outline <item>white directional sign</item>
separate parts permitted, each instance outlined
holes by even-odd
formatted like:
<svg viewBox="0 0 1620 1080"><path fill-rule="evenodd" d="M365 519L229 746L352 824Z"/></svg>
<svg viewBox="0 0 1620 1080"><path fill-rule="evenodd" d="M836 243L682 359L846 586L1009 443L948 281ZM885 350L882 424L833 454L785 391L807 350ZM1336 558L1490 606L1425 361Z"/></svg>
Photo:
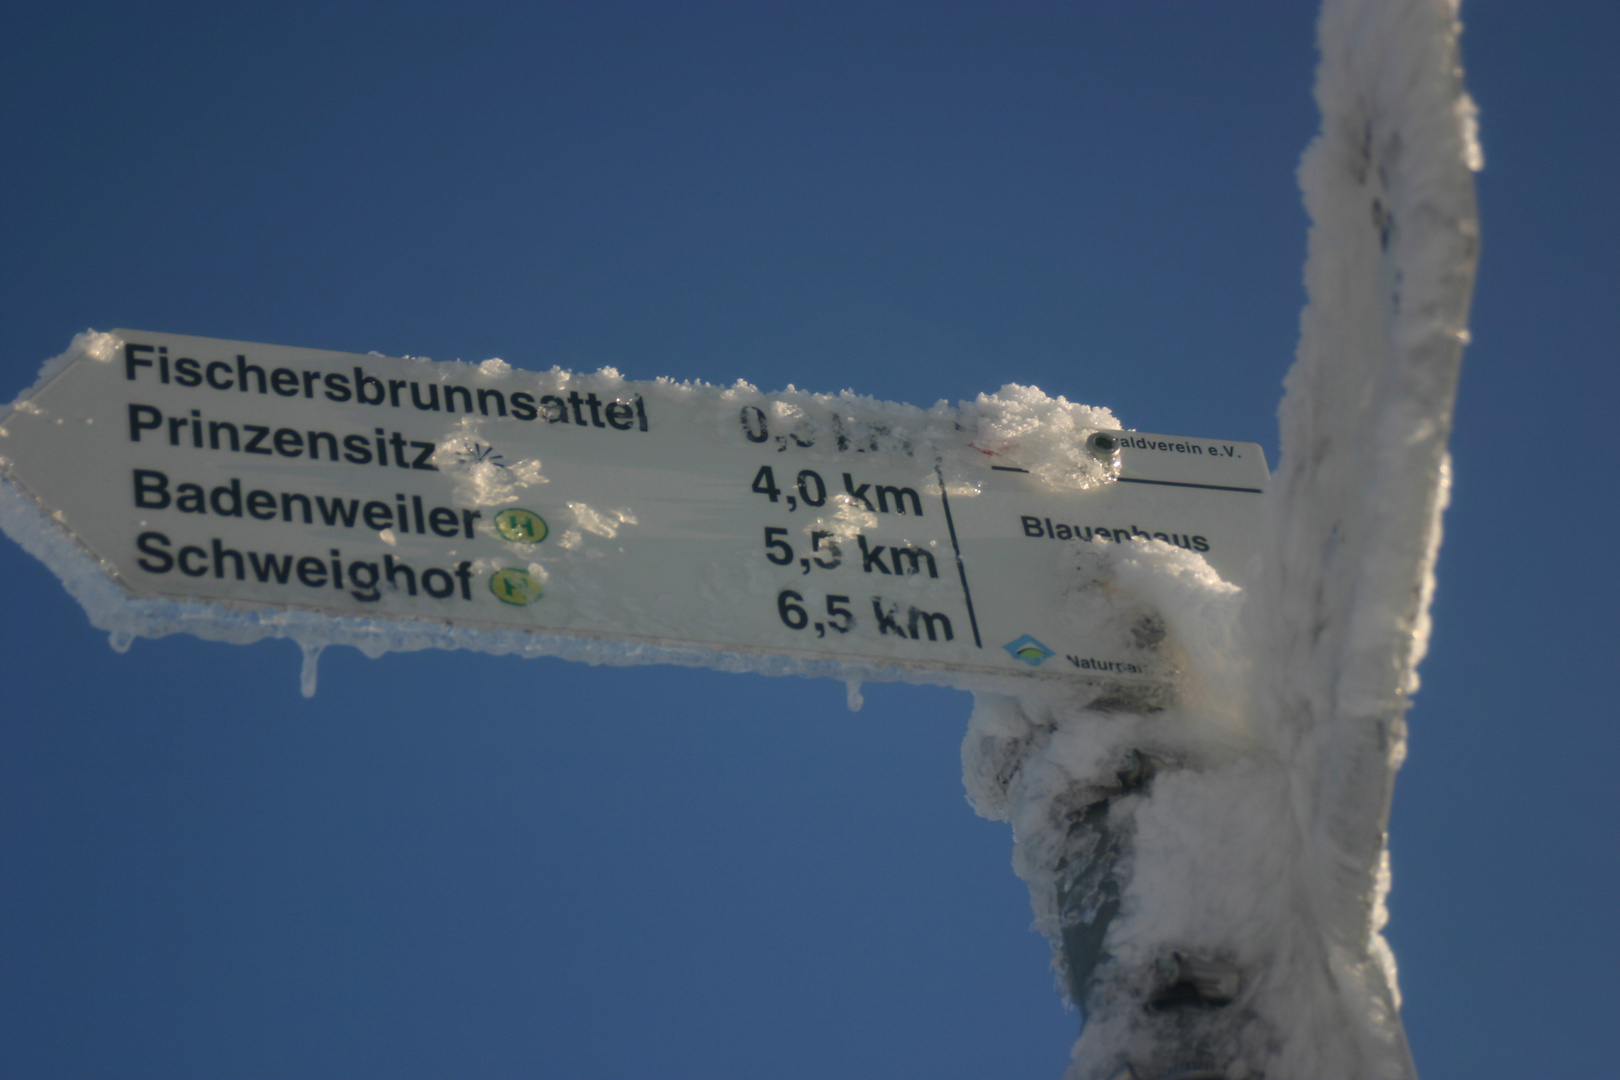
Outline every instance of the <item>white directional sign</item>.
<svg viewBox="0 0 1620 1080"><path fill-rule="evenodd" d="M511 631L836 661L862 666L1136 681L1161 678L1165 661L1093 570L1139 542L1157 540L1203 556L1226 580L1238 582L1251 552L1267 468L1255 444L1084 429L1019 442L966 406L925 410L842 397L621 379L611 371L588 375L339 353L121 330L104 336L0 421L0 469L132 595L387 620L418 620Z"/></svg>

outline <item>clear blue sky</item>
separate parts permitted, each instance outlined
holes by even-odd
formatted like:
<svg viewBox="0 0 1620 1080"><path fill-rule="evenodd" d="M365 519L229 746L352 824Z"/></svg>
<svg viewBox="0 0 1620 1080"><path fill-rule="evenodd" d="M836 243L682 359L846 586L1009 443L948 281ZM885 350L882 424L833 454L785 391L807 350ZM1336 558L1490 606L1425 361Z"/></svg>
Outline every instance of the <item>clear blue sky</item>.
<svg viewBox="0 0 1620 1080"><path fill-rule="evenodd" d="M121 326L325 348L565 366L861 393L924 404L1021 382L1115 410L1131 427L1277 443L1273 413L1297 335L1305 227L1293 168L1315 128L1311 4L1133 4L9 5L1 15L0 396L21 390L78 329ZM865 711L846 712L842 685L663 668L609 669L448 653L384 657L331 650L314 701L299 698L295 648L164 639L115 655L43 567L0 542L0 967L0 1077L1056 1077L1076 1027L1055 996L1003 826L975 819L962 797L957 753L970 701L939 688L868 686ZM1483 261L1454 439L1457 468L1430 654L1393 814L1393 926L1413 1050L1424 1077L1601 1076L1609 1069L1617 984L1616 708L1614 407L1620 15L1605 5L1478 0L1465 6L1464 58L1483 121Z"/></svg>

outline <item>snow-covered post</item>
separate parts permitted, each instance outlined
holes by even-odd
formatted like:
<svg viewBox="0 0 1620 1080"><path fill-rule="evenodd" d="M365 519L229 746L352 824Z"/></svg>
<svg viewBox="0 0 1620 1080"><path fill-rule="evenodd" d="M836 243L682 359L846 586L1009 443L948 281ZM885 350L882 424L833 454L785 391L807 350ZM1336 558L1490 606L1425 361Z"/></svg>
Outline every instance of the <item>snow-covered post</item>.
<svg viewBox="0 0 1620 1080"><path fill-rule="evenodd" d="M1084 562L1079 578L1140 597L1144 647L1172 652L1186 679L1169 700L980 695L964 748L964 777L976 808L1014 825L1016 869L1030 885L1037 925L1051 940L1061 987L1085 1013L1070 1075L1075 1080L1396 1079L1416 1076L1400 1022L1394 962L1381 933L1389 884L1386 832L1393 778L1404 752L1404 718L1428 635L1427 609L1449 473L1446 448L1479 241L1471 173L1481 165L1472 104L1462 86L1456 5L1450 0L1326 0L1320 19L1317 100L1324 119L1299 173L1311 221L1301 342L1280 412L1282 460L1268 495L1259 570L1245 596L1184 554L1153 545Z"/></svg>

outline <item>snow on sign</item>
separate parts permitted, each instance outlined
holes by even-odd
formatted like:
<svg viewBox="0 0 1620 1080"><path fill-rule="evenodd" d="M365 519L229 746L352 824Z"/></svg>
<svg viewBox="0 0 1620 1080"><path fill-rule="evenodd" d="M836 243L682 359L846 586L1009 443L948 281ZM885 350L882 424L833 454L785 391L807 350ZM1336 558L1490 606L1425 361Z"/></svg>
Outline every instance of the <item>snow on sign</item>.
<svg viewBox="0 0 1620 1080"><path fill-rule="evenodd" d="M241 613L314 612L375 626L417 623L747 657L774 656L919 677L956 672L1153 682L1167 665L1090 567L1105 554L1151 538L1200 554L1229 582L1239 579L1254 544L1259 494L1269 474L1256 444L1120 432L1109 414L1015 386L974 402L923 409L858 398L685 383L625 381L609 369L592 375L341 353L124 330L82 337L0 421L0 469L135 601L158 599Z"/></svg>

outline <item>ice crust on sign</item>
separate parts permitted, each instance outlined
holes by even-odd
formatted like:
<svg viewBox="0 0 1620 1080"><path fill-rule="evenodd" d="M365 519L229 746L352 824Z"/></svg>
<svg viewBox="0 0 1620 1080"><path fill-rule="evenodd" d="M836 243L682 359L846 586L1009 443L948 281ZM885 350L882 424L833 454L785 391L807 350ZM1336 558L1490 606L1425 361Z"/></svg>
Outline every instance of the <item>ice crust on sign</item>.
<svg viewBox="0 0 1620 1080"><path fill-rule="evenodd" d="M981 393L974 401L951 404L943 400L928 408L881 401L846 390L838 394L809 393L792 387L768 395L741 381L719 394L720 407L713 413L715 427L726 439L737 439L737 411L751 406L763 412L775 440L827 446L838 440L873 451L939 458L949 485L975 470L966 467L972 459L988 456L1024 470L1056 489L1086 490L1111 480L1111 468L1084 448L1086 436L1097 430L1117 430L1121 427L1109 409L1078 404L1031 387L1007 383L995 394ZM674 398L707 392L707 385L659 380L659 386Z"/></svg>
<svg viewBox="0 0 1620 1080"><path fill-rule="evenodd" d="M124 649L137 637L155 638L178 632L234 643L287 637L303 649L302 688L313 694L317 659L325 645L351 645L371 656L427 648L461 648L501 654L552 655L594 663L666 662L763 673L823 675L854 683L884 678L953 683L950 672L906 670L878 661L803 660L716 648L617 642L594 637L452 625L430 619L346 617L287 607L270 608L238 601L216 603L132 598L16 484L0 478L0 527L52 569L117 648ZM738 423L739 414L755 409L771 441L844 447L938 463L947 491L970 488L986 457L1027 470L1054 488L1080 490L1112 481L1112 466L1083 449L1086 434L1120 426L1112 414L1018 385L956 405L941 402L929 408L882 402L853 393L815 394L793 389L769 395L742 381L730 387L662 379L637 391L688 406L675 412L732 443L747 445L750 436ZM486 417L462 416L439 439L433 463L452 483L459 503L493 509L514 504L550 483L542 458L491 461ZM454 381L463 372L541 392L597 392L612 396L625 384L619 372L522 371L497 358L476 365L405 358L423 383ZM639 520L636 506L570 500L555 521L557 548L590 554L587 538L612 538ZM121 353L115 336L91 331L78 335L67 352L45 363L37 384L0 413L0 477L4 464L7 417L38 408L31 398L73 360L113 364ZM848 536L872 524L872 516L847 495L832 494L822 524L833 537ZM633 610L631 622L650 637L703 641L708 637L701 613L675 626ZM582 571L560 584L580 609L632 600L600 596L601 583ZM725 592L775 593L768 575L755 567L714 587ZM536 562L526 568L542 585L550 572ZM399 542L391 529L377 535L387 547ZM571 574L567 561L555 573Z"/></svg>
<svg viewBox="0 0 1620 1080"><path fill-rule="evenodd" d="M980 692L962 754L969 799L981 813L1013 825L1016 870L1030 886L1037 926L1051 939L1059 983L1086 1011L1070 1080L1154 1080L1174 1076L1308 1080L1403 1080L1417 1075L1401 1024L1394 958L1382 935L1390 880L1386 830L1394 775L1405 753L1405 716L1429 633L1428 607L1450 474L1446 449L1479 243L1471 172L1482 165L1474 106L1463 88L1455 4L1446 0L1326 0L1319 24L1318 100L1323 124L1299 171L1311 224L1301 342L1281 409L1282 462L1265 497L1261 555L1246 596L1169 563L1137 581L1155 592L1170 635L1185 651L1187 682L1175 700L1152 712ZM1196 970L1218 998L1155 1006ZM1169 553L1134 549L1120 572L1132 575Z"/></svg>

